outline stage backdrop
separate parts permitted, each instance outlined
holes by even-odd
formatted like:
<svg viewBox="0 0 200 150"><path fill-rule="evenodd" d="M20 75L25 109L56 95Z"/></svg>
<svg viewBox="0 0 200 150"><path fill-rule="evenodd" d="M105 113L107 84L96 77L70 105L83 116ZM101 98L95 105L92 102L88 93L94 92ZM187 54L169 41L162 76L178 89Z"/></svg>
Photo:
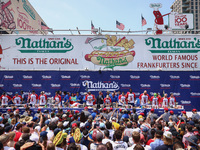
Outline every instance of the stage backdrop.
<svg viewBox="0 0 200 150"><path fill-rule="evenodd" d="M23 35L2 35L0 38L1 49L0 47L0 69L3 70L77 70L93 70L106 69L139 71L149 70L153 71L157 70L170 71L200 71L200 35L162 35L158 36L152 35L111 35L93 36L89 35L79 36L56 35L40 36L31 35L27 36Z"/></svg>
<svg viewBox="0 0 200 150"><path fill-rule="evenodd" d="M35 90L38 95L40 94L40 91L44 90L47 96L50 97L54 96L56 90L75 92L80 92L82 96L85 91L90 91L97 96L98 91L104 91L104 95L106 91L123 91L127 92L131 87L135 93L137 98L145 90L147 90L149 95L152 96L154 92L158 92L162 95L164 93L168 93L173 92L179 104L184 105L186 110L191 110L192 108L196 108L200 111L200 71L0 71L0 88L1 92L6 91L10 95L14 95L15 91L19 92L23 90L27 96L30 91Z"/></svg>

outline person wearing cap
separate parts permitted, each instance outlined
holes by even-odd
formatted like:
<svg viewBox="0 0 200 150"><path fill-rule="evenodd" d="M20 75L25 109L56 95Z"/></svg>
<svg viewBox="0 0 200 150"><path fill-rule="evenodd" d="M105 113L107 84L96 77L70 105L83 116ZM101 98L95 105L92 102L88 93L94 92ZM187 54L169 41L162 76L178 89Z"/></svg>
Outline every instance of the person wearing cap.
<svg viewBox="0 0 200 150"><path fill-rule="evenodd" d="M165 114L161 115L164 121L167 122L169 121L169 116L171 115L167 112L169 111L168 108L164 108L164 113Z"/></svg>
<svg viewBox="0 0 200 150"><path fill-rule="evenodd" d="M67 142L66 144L67 133L63 133L61 130L60 132L58 132L53 141L53 143L56 147L56 150L64 150L64 147L65 149Z"/></svg>
<svg viewBox="0 0 200 150"><path fill-rule="evenodd" d="M140 105L143 106L144 106L148 105L149 99L150 101L150 96L148 95L146 89L142 94L141 93L139 97L140 101Z"/></svg>
<svg viewBox="0 0 200 150"><path fill-rule="evenodd" d="M41 106L45 106L47 103L47 97L44 91L41 91L41 93L39 97L39 105Z"/></svg>
<svg viewBox="0 0 200 150"><path fill-rule="evenodd" d="M93 102L95 101L95 97L92 93L91 95L91 91L90 93L89 91L85 98L86 102L86 105L89 106L93 106Z"/></svg>
<svg viewBox="0 0 200 150"><path fill-rule="evenodd" d="M102 145L103 143L102 142L103 138L103 134L101 132L97 132L95 139L96 137L96 139L93 144L92 142L90 145L90 150L96 150L98 146L98 145Z"/></svg>
<svg viewBox="0 0 200 150"><path fill-rule="evenodd" d="M174 93L171 93L169 99L169 104L170 108L176 108L176 99L173 94Z"/></svg>
<svg viewBox="0 0 200 150"><path fill-rule="evenodd" d="M83 108L85 109L83 111L86 117L90 116L92 114L88 111L88 107L87 106Z"/></svg>
<svg viewBox="0 0 200 150"><path fill-rule="evenodd" d="M88 150L88 148L84 145L81 144L82 135L79 128L76 128L74 134L73 133L73 138L77 146L78 145L79 145L81 149L82 150Z"/></svg>
<svg viewBox="0 0 200 150"><path fill-rule="evenodd" d="M84 129L86 130L83 130L82 135L83 133L83 138L81 139L80 144L85 145L87 147L88 147L91 141L89 140L88 139L89 135L88 130Z"/></svg>
<svg viewBox="0 0 200 150"><path fill-rule="evenodd" d="M120 130L116 130L114 134L116 140L110 144L114 145L113 146L113 148L114 150L123 149L127 149L128 148L128 144L120 139L122 139L122 131Z"/></svg>
<svg viewBox="0 0 200 150"><path fill-rule="evenodd" d="M13 96L12 101L15 106L20 106L22 103L22 98L18 93L17 91L15 94L15 96Z"/></svg>
<svg viewBox="0 0 200 150"><path fill-rule="evenodd" d="M163 109L164 108L168 108L169 106L169 98L167 97L167 93L165 93L163 98L161 100Z"/></svg>
<svg viewBox="0 0 200 150"><path fill-rule="evenodd" d="M159 130L156 130L155 137L155 138L154 142L151 142L150 145L151 149L154 150L155 150L155 148L164 144L163 139L162 141L163 131Z"/></svg>
<svg viewBox="0 0 200 150"><path fill-rule="evenodd" d="M182 114L181 119L184 119L182 120L187 121L187 117L188 118L186 114L186 111L181 111Z"/></svg>
<svg viewBox="0 0 200 150"><path fill-rule="evenodd" d="M51 143L52 142L48 141L47 133L49 132L43 131L41 132L40 133L40 141L39 142L43 145L45 149L47 148L47 144Z"/></svg>
<svg viewBox="0 0 200 150"><path fill-rule="evenodd" d="M178 120L178 119L176 115L176 113L175 115L172 109L170 112L170 117L172 117L172 121L176 122L177 124Z"/></svg>
<svg viewBox="0 0 200 150"><path fill-rule="evenodd" d="M158 117L158 116L155 112L154 108L152 108L149 113L149 116L151 120L151 122L155 121Z"/></svg>
<svg viewBox="0 0 200 150"><path fill-rule="evenodd" d="M37 103L38 99L38 95L36 94L34 90L33 90L31 95L30 95L28 99L30 104L33 106Z"/></svg>
<svg viewBox="0 0 200 150"><path fill-rule="evenodd" d="M0 98L1 104L2 107L6 107L11 100L11 97L6 94L6 92L3 92L3 93Z"/></svg>
<svg viewBox="0 0 200 150"><path fill-rule="evenodd" d="M157 109L158 109L158 104L159 106L160 99L157 94L158 93L154 93L154 96L151 97L150 102L151 102L152 108Z"/></svg>
<svg viewBox="0 0 200 150"><path fill-rule="evenodd" d="M37 142L39 141L39 137L41 128L40 126L34 126L33 130L34 128L34 132L31 134L30 139L31 140Z"/></svg>
<svg viewBox="0 0 200 150"><path fill-rule="evenodd" d="M188 150L198 150L199 148L198 144L199 138L198 140L197 136L193 135L194 136L187 137L186 139L189 143L189 145L187 147Z"/></svg>
<svg viewBox="0 0 200 150"><path fill-rule="evenodd" d="M160 146L158 146L154 149L157 150L167 150L171 149L172 150L173 148L172 133L168 131L165 131L163 135L163 140L164 144Z"/></svg>
<svg viewBox="0 0 200 150"><path fill-rule="evenodd" d="M74 115L74 121L71 122L71 128L74 123L75 123L79 126L80 125L80 121L78 121L78 115Z"/></svg>
<svg viewBox="0 0 200 150"><path fill-rule="evenodd" d="M194 119L199 120L200 119L200 115L197 113L197 109L193 109L192 112L193 113L192 116L192 120L196 120Z"/></svg>
<svg viewBox="0 0 200 150"><path fill-rule="evenodd" d="M188 143L187 138L194 135L192 131L193 130L192 125L188 124L186 126L186 133L183 137L182 141L185 146L185 148L190 144Z"/></svg>

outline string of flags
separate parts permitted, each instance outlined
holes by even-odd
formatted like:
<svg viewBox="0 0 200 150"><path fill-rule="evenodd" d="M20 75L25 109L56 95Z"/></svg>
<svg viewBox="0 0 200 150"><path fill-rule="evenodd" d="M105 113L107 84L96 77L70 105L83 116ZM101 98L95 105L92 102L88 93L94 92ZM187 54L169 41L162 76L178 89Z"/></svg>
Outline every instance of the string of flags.
<svg viewBox="0 0 200 150"><path fill-rule="evenodd" d="M118 29L123 31L125 27L126 26L122 23L116 20L116 28L118 28ZM145 18L141 15L141 25L143 26L147 24L147 22ZM91 30L95 29L93 22L91 20ZM96 32L94 31L90 31L94 34L96 34Z"/></svg>

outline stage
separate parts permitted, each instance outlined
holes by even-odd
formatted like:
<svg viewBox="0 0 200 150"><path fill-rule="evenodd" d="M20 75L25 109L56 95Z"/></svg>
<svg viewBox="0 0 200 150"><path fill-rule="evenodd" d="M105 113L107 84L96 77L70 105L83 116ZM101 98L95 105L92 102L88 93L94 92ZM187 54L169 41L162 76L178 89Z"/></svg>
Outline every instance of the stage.
<svg viewBox="0 0 200 150"><path fill-rule="evenodd" d="M136 110L137 114L142 113L143 113L147 115L150 110L152 109L149 108L136 108ZM78 110L80 112L84 110L83 108L62 108L64 113L68 111L66 110L74 110L74 111ZM181 111L183 111L186 109L169 109L169 111L172 110L175 112L173 113L177 115L177 116L181 114ZM155 113L159 116L163 114L164 113L164 109L155 109ZM7 107L7 108L0 108L0 112L3 113L7 113L7 110L9 109L13 110L12 109L11 107ZM38 108L30 108L30 109L32 112L32 116L34 116L34 115L38 110ZM25 110L25 109L26 108L22 107L17 108L19 109L21 116ZM43 113L46 109L47 110L50 112L52 111L52 108L40 108ZM93 108L89 108L88 111L91 112L92 112ZM56 111L57 113L58 109L58 108L54 108ZM128 110L132 111L132 109L125 109ZM116 109L120 109L118 108L113 108Z"/></svg>

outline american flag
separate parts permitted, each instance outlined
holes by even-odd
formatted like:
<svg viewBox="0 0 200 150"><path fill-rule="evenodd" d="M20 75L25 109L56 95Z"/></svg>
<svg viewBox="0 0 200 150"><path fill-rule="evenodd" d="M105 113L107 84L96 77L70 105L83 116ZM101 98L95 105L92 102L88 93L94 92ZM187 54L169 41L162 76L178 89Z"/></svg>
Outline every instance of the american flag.
<svg viewBox="0 0 200 150"><path fill-rule="evenodd" d="M143 26L147 24L147 23L143 16L141 14L142 26Z"/></svg>
<svg viewBox="0 0 200 150"><path fill-rule="evenodd" d="M46 30L50 28L45 24L42 22L41 23L41 28L42 30Z"/></svg>
<svg viewBox="0 0 200 150"><path fill-rule="evenodd" d="M119 30L124 30L125 27L124 24L121 23L116 20L116 28L121 29Z"/></svg>
<svg viewBox="0 0 200 150"><path fill-rule="evenodd" d="M91 20L91 30L95 29L94 25L93 24ZM94 31L90 31L94 34L96 34L96 32Z"/></svg>

